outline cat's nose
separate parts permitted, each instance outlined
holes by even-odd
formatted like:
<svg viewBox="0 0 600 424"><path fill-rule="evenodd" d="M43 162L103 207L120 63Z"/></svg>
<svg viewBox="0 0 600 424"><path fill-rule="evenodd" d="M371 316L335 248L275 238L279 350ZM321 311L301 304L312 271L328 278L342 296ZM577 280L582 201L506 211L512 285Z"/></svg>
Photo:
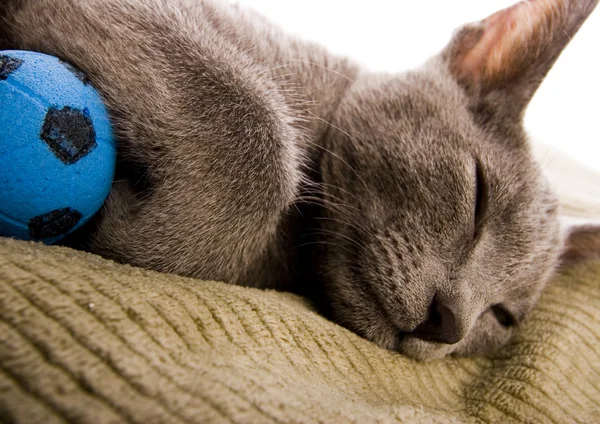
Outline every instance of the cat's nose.
<svg viewBox="0 0 600 424"><path fill-rule="evenodd" d="M411 332L410 335L427 341L432 341L450 344L454 344L461 340L463 336L456 314L451 308L440 301L436 294L429 308L428 317Z"/></svg>

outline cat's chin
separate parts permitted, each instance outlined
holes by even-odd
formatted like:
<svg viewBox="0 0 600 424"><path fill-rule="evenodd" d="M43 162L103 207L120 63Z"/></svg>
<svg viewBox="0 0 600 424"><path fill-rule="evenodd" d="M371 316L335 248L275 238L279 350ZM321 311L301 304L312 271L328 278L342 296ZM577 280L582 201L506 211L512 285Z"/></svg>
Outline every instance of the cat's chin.
<svg viewBox="0 0 600 424"><path fill-rule="evenodd" d="M402 354L416 360L425 361L440 359L454 352L454 350L458 347L458 343L453 345L427 341L409 335L405 335L400 340L397 346L397 351Z"/></svg>

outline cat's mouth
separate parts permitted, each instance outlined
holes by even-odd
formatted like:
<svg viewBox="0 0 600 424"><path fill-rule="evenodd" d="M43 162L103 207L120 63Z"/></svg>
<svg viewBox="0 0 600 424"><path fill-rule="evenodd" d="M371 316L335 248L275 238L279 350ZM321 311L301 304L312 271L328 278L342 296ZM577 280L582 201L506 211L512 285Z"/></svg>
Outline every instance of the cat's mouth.
<svg viewBox="0 0 600 424"><path fill-rule="evenodd" d="M398 350L405 340L411 339L418 340L433 345L446 346L450 345L454 345L460 341L459 339L454 343L441 342L433 337L415 330L412 332L398 331L396 335L397 342L395 350Z"/></svg>
<svg viewBox="0 0 600 424"><path fill-rule="evenodd" d="M394 350L399 351L401 351L400 347L401 347L403 341L405 340L409 333L402 331L398 331L397 334L397 340L396 345L394 348Z"/></svg>
<svg viewBox="0 0 600 424"><path fill-rule="evenodd" d="M402 354L417 360L424 361L432 360L441 358L453 353L458 348L458 344L450 344L442 343L432 340L424 340L423 338L414 336L412 333L399 331L397 334L397 341L394 350Z"/></svg>

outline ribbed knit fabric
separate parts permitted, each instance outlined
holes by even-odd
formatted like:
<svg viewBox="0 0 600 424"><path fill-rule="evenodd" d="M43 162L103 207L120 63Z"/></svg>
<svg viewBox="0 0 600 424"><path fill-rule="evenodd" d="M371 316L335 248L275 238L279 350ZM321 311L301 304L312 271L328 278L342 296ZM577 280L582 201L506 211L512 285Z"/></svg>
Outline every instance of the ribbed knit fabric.
<svg viewBox="0 0 600 424"><path fill-rule="evenodd" d="M143 424L233 422L238 423L451 422L500 423L513 422L600 423L600 262L565 270L545 292L538 308L517 331L513 341L492 359L450 358L423 364L382 349L315 314L302 299L288 294L262 291L156 273L117 264L86 253L0 238L0 421L26 423L82 422L87 423L133 422Z"/></svg>

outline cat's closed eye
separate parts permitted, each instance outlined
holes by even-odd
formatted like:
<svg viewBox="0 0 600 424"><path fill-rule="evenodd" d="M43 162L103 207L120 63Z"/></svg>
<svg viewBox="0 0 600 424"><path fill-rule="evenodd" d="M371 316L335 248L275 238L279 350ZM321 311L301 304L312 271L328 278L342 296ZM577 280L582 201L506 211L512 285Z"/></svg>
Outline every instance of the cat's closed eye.
<svg viewBox="0 0 600 424"><path fill-rule="evenodd" d="M487 207L488 193L482 165L479 160L476 159L475 164L475 203L474 212L473 231L472 238L474 243L476 243L480 236Z"/></svg>

